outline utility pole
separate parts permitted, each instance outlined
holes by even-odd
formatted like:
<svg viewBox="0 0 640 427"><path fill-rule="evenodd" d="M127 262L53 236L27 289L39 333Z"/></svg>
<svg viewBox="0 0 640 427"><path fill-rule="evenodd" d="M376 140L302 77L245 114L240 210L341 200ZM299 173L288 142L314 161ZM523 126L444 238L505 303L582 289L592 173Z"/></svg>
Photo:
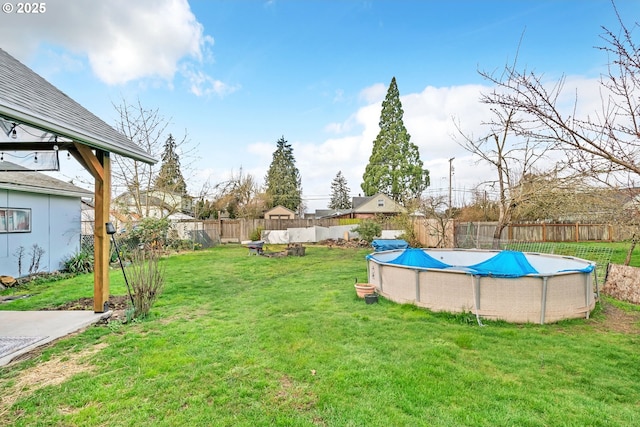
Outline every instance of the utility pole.
<svg viewBox="0 0 640 427"><path fill-rule="evenodd" d="M453 165L452 163L455 158L456 157L453 157L449 159L449 204L448 202L449 207L449 211L451 214L452 204L452 181L453 169Z"/></svg>

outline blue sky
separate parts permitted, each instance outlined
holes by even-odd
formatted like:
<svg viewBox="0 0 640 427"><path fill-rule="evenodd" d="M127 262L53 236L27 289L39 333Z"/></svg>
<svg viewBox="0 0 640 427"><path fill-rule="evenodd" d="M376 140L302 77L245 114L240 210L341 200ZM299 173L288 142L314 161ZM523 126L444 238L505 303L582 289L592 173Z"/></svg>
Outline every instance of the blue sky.
<svg viewBox="0 0 640 427"><path fill-rule="evenodd" d="M534 70L552 80L564 74L569 76L567 88L580 88L583 109L588 110L596 97L598 75L606 69L607 57L594 46L601 46L602 25L617 32L619 26L610 0L396 1L289 1L125 0L51 0L46 2L46 12L40 15L0 14L0 46L108 123L116 123L114 104L139 101L171 120L169 132L181 136L186 130L198 156L185 174L191 194L199 194L205 182L215 185L241 168L263 182L277 140L283 135L292 145L303 182L303 196L310 210L327 207L332 177L341 169L354 196L361 192L360 183L378 128L380 105L392 77L396 77L405 113L405 124L431 175L431 193L448 187L448 159L454 156L454 186L459 203L471 188L492 177L490 169L478 163L454 141L453 117L470 133L481 136L487 108L478 103L479 93L491 90L477 70L498 70L518 54L519 67ZM640 1L618 0L615 4L628 27L640 18ZM73 161L62 161L62 179L87 177Z"/></svg>

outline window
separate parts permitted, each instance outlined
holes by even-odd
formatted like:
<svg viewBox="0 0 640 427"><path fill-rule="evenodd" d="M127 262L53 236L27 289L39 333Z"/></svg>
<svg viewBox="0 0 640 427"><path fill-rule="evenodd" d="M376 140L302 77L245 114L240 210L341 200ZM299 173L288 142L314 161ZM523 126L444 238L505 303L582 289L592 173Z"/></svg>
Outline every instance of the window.
<svg viewBox="0 0 640 427"><path fill-rule="evenodd" d="M0 233L10 233L31 232L31 209L20 209L2 208L0 211Z"/></svg>
<svg viewBox="0 0 640 427"><path fill-rule="evenodd" d="M377 203L378 207L384 207L384 199L378 199Z"/></svg>

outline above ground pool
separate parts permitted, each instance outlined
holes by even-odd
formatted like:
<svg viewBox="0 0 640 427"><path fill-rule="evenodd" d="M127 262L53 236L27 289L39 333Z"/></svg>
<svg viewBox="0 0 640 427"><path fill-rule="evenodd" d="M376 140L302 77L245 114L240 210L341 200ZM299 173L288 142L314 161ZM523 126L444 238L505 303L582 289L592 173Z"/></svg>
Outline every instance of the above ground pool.
<svg viewBox="0 0 640 427"><path fill-rule="evenodd" d="M409 303L435 311L442 311L455 313L470 312L481 318L500 320L517 323L548 323L571 318L587 318L595 305L593 274L595 263L574 257L512 251L465 250L447 249L416 249L411 248L376 252L367 256L369 283L375 286L379 294L390 300L400 303Z"/></svg>

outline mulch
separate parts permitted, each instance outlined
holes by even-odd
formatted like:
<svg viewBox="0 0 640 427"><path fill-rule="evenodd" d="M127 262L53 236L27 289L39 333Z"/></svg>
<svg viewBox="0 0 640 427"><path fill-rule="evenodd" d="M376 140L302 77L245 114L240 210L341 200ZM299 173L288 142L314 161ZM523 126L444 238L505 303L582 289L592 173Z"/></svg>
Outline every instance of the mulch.
<svg viewBox="0 0 640 427"><path fill-rule="evenodd" d="M93 310L93 297L81 298L55 307L45 308L41 309L44 311L73 310ZM113 311L124 310L130 305L130 300L128 294L123 296L109 296L108 309Z"/></svg>

